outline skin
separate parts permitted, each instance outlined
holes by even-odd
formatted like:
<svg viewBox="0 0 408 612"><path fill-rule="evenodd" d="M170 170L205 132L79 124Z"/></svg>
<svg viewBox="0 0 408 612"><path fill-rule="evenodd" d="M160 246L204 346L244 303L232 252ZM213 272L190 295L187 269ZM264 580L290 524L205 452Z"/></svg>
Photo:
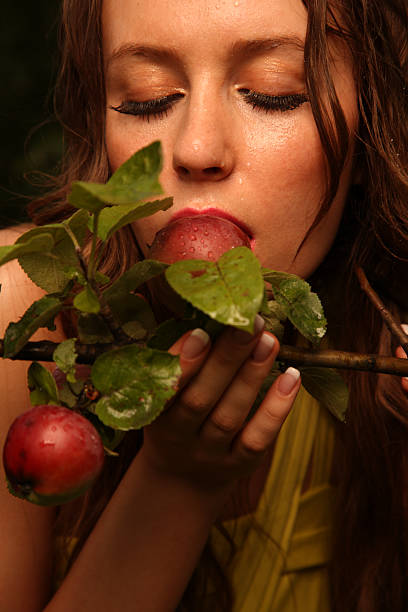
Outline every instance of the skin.
<svg viewBox="0 0 408 612"><path fill-rule="evenodd" d="M174 207L136 224L139 239L145 254L156 232L176 214L186 209L204 210L216 208L231 215L250 230L254 252L265 265L307 277L325 257L337 230L350 180L350 160L343 174L339 191L329 213L303 246L297 258L296 253L317 212L324 191L325 179L322 150L309 101L293 110L268 112L252 106L245 98L243 89L276 96L306 93L302 50L291 44L261 51L231 52L232 46L239 41L274 38L288 34L304 42L307 13L300 0L240 0L206 0L198 6L188 0L178 0L176 12L172 3L161 0L105 0L103 11L104 45L107 102L106 123L106 143L110 165L113 171L136 150L156 140L162 140L165 164L160 178L166 194L174 196ZM350 61L343 48L333 48L332 74L352 135L357 126L356 94L351 72ZM141 117L112 110L130 100L138 102L160 98L177 93L182 95L164 116ZM160 46L173 51L172 57L155 57L149 50L136 54L127 45Z"/></svg>

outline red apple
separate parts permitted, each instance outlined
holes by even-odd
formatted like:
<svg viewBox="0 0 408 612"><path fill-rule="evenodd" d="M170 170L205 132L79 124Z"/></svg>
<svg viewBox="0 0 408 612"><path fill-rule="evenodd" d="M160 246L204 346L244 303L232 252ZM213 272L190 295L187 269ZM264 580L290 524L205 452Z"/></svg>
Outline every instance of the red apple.
<svg viewBox="0 0 408 612"><path fill-rule="evenodd" d="M90 422L78 413L64 407L49 405L39 405L19 416L10 427L3 451L3 463L11 492L17 496L40 505L54 505L67 502L83 494L92 484L101 471L104 460L104 449L98 432Z"/></svg>
<svg viewBox="0 0 408 612"><path fill-rule="evenodd" d="M216 216L206 214L178 218L168 224L157 233L150 250L150 257L169 264L182 259L200 259L215 261L225 252L237 246L245 246L250 248L250 240L248 235L232 221Z"/></svg>
<svg viewBox="0 0 408 612"><path fill-rule="evenodd" d="M189 259L201 259L211 261L217 261L222 254L231 249L240 246L250 247L250 238L238 225L224 218L202 214L188 217L181 217L172 221L157 233L149 251L149 257L170 264L180 260ZM173 315L182 316L184 311L183 300L168 284L163 276L159 276L149 283L153 306L157 320L164 320Z"/></svg>

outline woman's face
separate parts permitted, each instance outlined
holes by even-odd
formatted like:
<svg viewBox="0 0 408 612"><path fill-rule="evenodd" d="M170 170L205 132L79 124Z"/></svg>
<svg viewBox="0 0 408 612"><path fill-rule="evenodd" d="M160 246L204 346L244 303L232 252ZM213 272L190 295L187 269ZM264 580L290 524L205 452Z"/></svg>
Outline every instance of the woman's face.
<svg viewBox="0 0 408 612"><path fill-rule="evenodd" d="M174 197L174 206L136 223L141 248L146 253L156 234L175 214L207 211L211 214L226 213L250 232L253 249L263 265L307 277L323 259L333 241L341 216L350 179L350 159L343 174L339 190L329 212L308 238L295 258L298 249L317 212L326 185L322 149L309 102L306 98L302 45L306 35L307 14L301 0L134 0L103 0L103 34L107 92L106 145L112 172L137 150L156 140L162 141L164 162L160 179L166 194ZM333 48L332 76L352 134L357 125L356 95L349 60L344 51Z"/></svg>

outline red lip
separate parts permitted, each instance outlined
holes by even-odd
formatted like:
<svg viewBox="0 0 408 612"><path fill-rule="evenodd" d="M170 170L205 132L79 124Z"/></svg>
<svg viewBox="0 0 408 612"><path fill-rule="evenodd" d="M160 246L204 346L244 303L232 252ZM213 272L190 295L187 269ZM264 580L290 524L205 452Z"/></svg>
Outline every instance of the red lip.
<svg viewBox="0 0 408 612"><path fill-rule="evenodd" d="M202 209L198 209L187 207L176 213L170 218L170 223L175 220L184 217L189 217L197 215L209 215L225 219L233 223L238 227L244 232L245 232L251 241L253 240L253 234L246 225L228 213L219 209L212 207Z"/></svg>

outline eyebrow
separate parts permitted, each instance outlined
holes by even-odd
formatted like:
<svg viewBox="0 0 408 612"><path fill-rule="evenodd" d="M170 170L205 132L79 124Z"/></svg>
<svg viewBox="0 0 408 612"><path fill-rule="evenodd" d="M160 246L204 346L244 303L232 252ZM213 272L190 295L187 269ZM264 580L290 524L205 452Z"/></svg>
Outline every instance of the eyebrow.
<svg viewBox="0 0 408 612"><path fill-rule="evenodd" d="M249 40L240 40L235 42L230 49L230 56L241 56L245 57L258 55L278 48L291 49L304 54L304 43L301 38L295 35L280 35L275 37ZM106 64L106 68L116 61L132 57L144 57L155 60L168 61L180 61L180 55L174 47L155 45L139 45L131 43L125 43L113 51L108 58Z"/></svg>

